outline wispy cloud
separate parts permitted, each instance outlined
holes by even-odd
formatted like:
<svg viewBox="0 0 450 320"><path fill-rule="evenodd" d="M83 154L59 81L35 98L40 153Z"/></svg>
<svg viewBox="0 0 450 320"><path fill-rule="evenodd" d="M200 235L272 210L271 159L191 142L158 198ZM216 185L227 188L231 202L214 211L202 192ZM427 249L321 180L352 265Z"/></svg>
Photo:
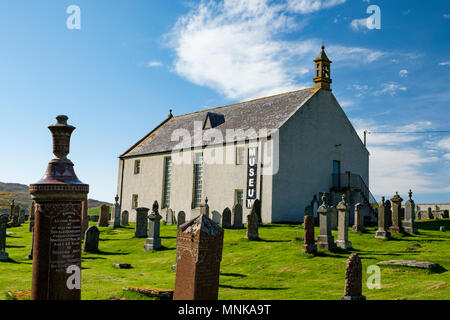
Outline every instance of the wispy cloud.
<svg viewBox="0 0 450 320"><path fill-rule="evenodd" d="M355 31L359 31L364 30L364 31L369 30L368 26L369 20L369 18L363 18L361 19L355 19L351 21L350 25L351 29Z"/></svg>
<svg viewBox="0 0 450 320"><path fill-rule="evenodd" d="M407 77L409 73L408 70L404 69L402 70L400 70L399 75L401 77Z"/></svg>
<svg viewBox="0 0 450 320"><path fill-rule="evenodd" d="M318 54L321 44L319 39L309 38L299 41L280 40L279 34L293 31L300 32L303 25L286 12L295 11L302 13L328 8L346 2L344 1L290 1L276 4L268 0L225 0L202 2L187 14L179 19L168 37L170 45L176 53L174 71L189 81L199 85L209 87L231 99L248 99L293 90L312 85L311 80L312 59ZM329 45L326 51L333 55L333 61L347 61L350 66L355 60L364 63L371 63L381 58L385 53L367 48L337 46Z"/></svg>
<svg viewBox="0 0 450 320"><path fill-rule="evenodd" d="M390 83L386 83L382 84L382 88L381 89L374 92L374 95L377 96L387 94L391 96L397 95L396 94L400 91L407 91L407 87L401 85L395 82L388 82Z"/></svg>
<svg viewBox="0 0 450 320"><path fill-rule="evenodd" d="M450 66L450 61L447 61L439 63L439 65L444 66Z"/></svg>
<svg viewBox="0 0 450 320"><path fill-rule="evenodd" d="M162 67L163 65L163 63L159 61L151 61L147 63L146 66L149 67Z"/></svg>

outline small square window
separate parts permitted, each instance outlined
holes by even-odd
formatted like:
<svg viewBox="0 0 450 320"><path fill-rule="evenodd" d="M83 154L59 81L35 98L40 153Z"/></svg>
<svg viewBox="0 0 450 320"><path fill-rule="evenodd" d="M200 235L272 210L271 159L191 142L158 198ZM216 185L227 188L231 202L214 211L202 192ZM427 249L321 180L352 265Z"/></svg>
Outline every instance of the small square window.
<svg viewBox="0 0 450 320"><path fill-rule="evenodd" d="M140 174L141 165L141 161L139 160L135 160L134 167L134 174Z"/></svg>

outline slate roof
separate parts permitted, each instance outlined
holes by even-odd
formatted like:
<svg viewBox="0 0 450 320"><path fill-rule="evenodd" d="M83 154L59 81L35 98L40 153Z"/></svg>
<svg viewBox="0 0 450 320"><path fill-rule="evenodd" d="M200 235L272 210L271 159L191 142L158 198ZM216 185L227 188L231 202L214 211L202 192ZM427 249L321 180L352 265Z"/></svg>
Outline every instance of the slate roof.
<svg viewBox="0 0 450 320"><path fill-rule="evenodd" d="M228 142L235 141L242 141L249 137L244 132L249 129L253 129L257 135L251 138L262 137L261 129L269 129L265 136L270 135L270 131L278 129L319 89L315 88L308 88L300 90L254 100L177 116L170 116L162 123L121 155L121 157L127 157L144 155L172 151L183 140L179 138L175 141L171 141L172 133L177 129L183 129L188 130L191 136L191 141L181 147L187 147L194 146L194 122L202 129L207 116L214 120L221 119L214 124L220 123L213 130L220 130L225 139L227 129L240 129L245 130ZM214 145L214 138L211 143L203 142L203 145ZM203 134L205 134L212 129L203 130ZM219 122L224 119L224 123Z"/></svg>

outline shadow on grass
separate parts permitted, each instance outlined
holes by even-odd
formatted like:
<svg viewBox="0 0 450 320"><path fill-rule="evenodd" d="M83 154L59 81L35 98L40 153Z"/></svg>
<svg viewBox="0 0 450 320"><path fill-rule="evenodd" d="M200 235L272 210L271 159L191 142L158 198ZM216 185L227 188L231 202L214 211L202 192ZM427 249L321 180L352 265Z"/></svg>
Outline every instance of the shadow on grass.
<svg viewBox="0 0 450 320"><path fill-rule="evenodd" d="M220 273L220 276L226 276L237 277L242 278L247 277L247 275L235 273Z"/></svg>
<svg viewBox="0 0 450 320"><path fill-rule="evenodd" d="M94 254L105 255L128 255L131 253L125 252L108 252L99 250Z"/></svg>
<svg viewBox="0 0 450 320"><path fill-rule="evenodd" d="M446 230L450 229L450 219L442 219L440 220L436 220L424 221L416 222L418 229L421 229L429 231L439 231L441 226L445 226Z"/></svg>
<svg viewBox="0 0 450 320"><path fill-rule="evenodd" d="M9 258L8 259L8 260L1 262L0 263L1 266L1 263L5 263L20 264L25 264L25 262L18 262L13 259Z"/></svg>
<svg viewBox="0 0 450 320"><path fill-rule="evenodd" d="M159 238L164 239L175 239L178 237L174 236L163 236L165 237L162 236Z"/></svg>
<svg viewBox="0 0 450 320"><path fill-rule="evenodd" d="M231 289L248 290L261 290L276 291L283 290L287 290L290 288L276 288L266 287L268 288L260 287L242 287L227 285L219 285L219 287L224 288Z"/></svg>
<svg viewBox="0 0 450 320"><path fill-rule="evenodd" d="M293 240L276 240L264 239L260 238L256 240L254 240L252 241L262 242L273 243L277 243L290 242Z"/></svg>
<svg viewBox="0 0 450 320"><path fill-rule="evenodd" d="M163 246L157 250L152 250L155 251L169 251L176 250L176 248L170 248Z"/></svg>
<svg viewBox="0 0 450 320"><path fill-rule="evenodd" d="M24 248L27 246L23 246L11 245L6 245L6 248Z"/></svg>
<svg viewBox="0 0 450 320"><path fill-rule="evenodd" d="M264 225L259 225L259 228L278 228L289 227L289 228L301 226L301 224L274 224L276 225L270 224L271 225L262 224Z"/></svg>
<svg viewBox="0 0 450 320"><path fill-rule="evenodd" d="M100 257L82 257L82 261L85 260L97 260L102 259L100 260L105 260L108 258Z"/></svg>

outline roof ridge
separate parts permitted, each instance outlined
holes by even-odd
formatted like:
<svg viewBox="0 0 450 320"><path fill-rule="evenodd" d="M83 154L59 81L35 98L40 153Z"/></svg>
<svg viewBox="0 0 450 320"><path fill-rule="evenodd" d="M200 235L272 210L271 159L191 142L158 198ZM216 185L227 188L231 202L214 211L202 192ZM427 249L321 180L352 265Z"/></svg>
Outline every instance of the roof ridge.
<svg viewBox="0 0 450 320"><path fill-rule="evenodd" d="M303 89L295 90L278 94L273 95L254 99L235 103L223 106L210 108L200 111L196 111L188 113L175 116L174 117L174 118L178 118L186 116L203 112L206 112L218 109L222 109L224 108L236 106L241 104L253 102L263 100L280 96L297 92L308 90L313 90L317 88L313 87L309 87Z"/></svg>

